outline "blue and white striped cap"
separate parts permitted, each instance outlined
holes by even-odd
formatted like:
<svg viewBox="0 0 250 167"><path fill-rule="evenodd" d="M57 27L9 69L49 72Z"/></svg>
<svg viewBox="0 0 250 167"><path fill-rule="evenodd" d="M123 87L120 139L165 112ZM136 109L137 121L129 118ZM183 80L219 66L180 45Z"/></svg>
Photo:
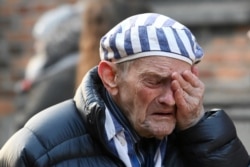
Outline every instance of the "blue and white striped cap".
<svg viewBox="0 0 250 167"><path fill-rule="evenodd" d="M113 61L119 63L126 61L148 56L164 56L173 58L181 60L186 62L192 65L198 63L204 55L202 49L196 41L194 36L187 27L169 17L160 14L154 13L145 13L132 16L124 20L117 25L101 38L100 43L100 56L101 60L106 60Z"/></svg>

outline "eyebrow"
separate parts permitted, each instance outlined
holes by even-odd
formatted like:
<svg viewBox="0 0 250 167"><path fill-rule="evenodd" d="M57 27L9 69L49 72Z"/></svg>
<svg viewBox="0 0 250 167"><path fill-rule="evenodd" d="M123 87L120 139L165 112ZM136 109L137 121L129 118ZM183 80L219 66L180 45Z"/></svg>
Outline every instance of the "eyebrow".
<svg viewBox="0 0 250 167"><path fill-rule="evenodd" d="M151 71L144 71L140 73L139 74L140 77L147 76L158 77L159 78L166 79L170 77L171 76L170 72L169 74L162 73L158 73Z"/></svg>

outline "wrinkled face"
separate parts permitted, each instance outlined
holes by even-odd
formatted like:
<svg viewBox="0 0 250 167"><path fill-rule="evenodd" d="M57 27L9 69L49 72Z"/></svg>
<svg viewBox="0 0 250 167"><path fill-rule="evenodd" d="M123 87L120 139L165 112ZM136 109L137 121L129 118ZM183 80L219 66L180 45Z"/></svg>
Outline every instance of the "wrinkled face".
<svg viewBox="0 0 250 167"><path fill-rule="evenodd" d="M135 63L131 65L129 69L125 75L117 75L118 87L118 94L114 98L118 105L123 111L136 131L140 136L147 137L152 137L161 138L171 133L175 127L176 121L175 115L176 109L175 100L173 96L173 92L171 89L171 81L172 83L171 75L174 71L180 73L186 70L191 68L191 65L182 61L166 57L155 56L153 57L148 57L135 60Z"/></svg>

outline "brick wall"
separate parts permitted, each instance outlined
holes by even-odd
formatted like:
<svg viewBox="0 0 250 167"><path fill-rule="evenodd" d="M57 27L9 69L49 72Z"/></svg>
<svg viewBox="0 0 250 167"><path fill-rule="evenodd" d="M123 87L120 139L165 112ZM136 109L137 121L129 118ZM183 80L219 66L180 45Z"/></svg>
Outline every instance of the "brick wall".
<svg viewBox="0 0 250 167"><path fill-rule="evenodd" d="M233 26L229 27L215 27L209 30L202 31L202 34L199 34L200 39L203 47L205 51L205 56L200 65L201 73L201 79L205 82L207 89L206 88L205 102L209 104L232 105L246 105L250 106L250 38L247 37L247 33L250 29L250 26Z"/></svg>
<svg viewBox="0 0 250 167"><path fill-rule="evenodd" d="M31 34L32 28L37 19L44 12L50 9L55 7L60 4L67 3L72 3L77 0L38 0L34 1L28 0L0 0L0 113L1 115L13 112L14 111L13 100L15 96L14 91L14 85L16 81L22 78L24 68L27 63L28 58L32 55L33 51L32 38Z"/></svg>

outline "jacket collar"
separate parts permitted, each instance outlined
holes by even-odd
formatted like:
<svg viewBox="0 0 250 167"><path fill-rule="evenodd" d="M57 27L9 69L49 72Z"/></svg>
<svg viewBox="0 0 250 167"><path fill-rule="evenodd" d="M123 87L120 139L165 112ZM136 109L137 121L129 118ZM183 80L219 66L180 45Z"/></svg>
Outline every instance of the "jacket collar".
<svg viewBox="0 0 250 167"><path fill-rule="evenodd" d="M87 127L94 136L101 136L101 138L104 134L105 110L105 104L102 98L104 95L105 89L100 78L99 77L97 71L97 67L94 67L86 74L76 92L74 99L77 108L80 113L80 114L87 126Z"/></svg>
<svg viewBox="0 0 250 167"><path fill-rule="evenodd" d="M95 131L95 133L100 135L103 136L105 131L104 127L105 121L105 106L107 105L113 116L120 122L122 126L126 128L130 133L132 135L135 142L139 140L139 138L137 134L133 131L131 131L131 126L128 122L128 121L125 117L121 112L116 112L120 110L117 105L116 105L108 94L102 83L102 82L97 73L97 67L94 67L87 73L83 79L81 84L78 88L75 95L74 100L76 104L77 109L79 110L82 117L84 119L88 126L91 131Z"/></svg>

